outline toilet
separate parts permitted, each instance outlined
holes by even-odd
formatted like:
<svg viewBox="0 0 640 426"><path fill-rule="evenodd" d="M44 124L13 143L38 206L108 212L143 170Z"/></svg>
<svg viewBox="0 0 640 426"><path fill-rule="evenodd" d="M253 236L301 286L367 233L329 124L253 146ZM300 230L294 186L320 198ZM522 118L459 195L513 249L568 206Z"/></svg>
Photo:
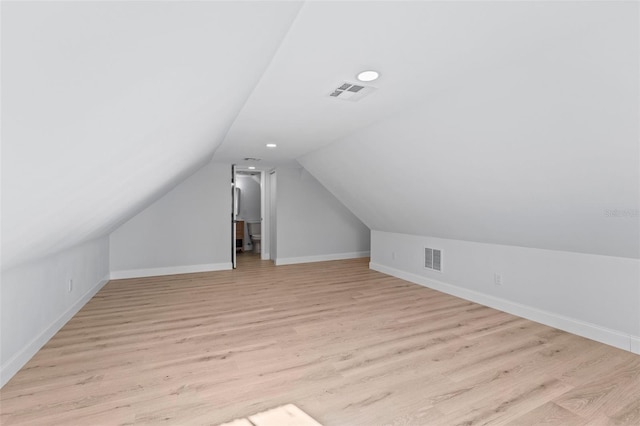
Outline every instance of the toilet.
<svg viewBox="0 0 640 426"><path fill-rule="evenodd" d="M261 223L258 222L254 223L249 222L248 224L248 231L251 243L252 243L254 253L261 253Z"/></svg>

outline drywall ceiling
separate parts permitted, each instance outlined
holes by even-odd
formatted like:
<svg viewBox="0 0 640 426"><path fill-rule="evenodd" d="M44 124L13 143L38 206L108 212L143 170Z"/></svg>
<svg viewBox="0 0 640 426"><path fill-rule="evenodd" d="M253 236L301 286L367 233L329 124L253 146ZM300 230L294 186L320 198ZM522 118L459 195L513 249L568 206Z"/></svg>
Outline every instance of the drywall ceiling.
<svg viewBox="0 0 640 426"><path fill-rule="evenodd" d="M421 105L380 121L299 158L299 162L372 229L409 234L634 258L640 257L640 229L639 44L638 2L576 2L512 3L474 3L476 22L470 28L457 28L474 47L472 56L484 65L462 61L458 64L436 61L433 66L444 66L453 73L451 79L438 80L439 90L424 91L432 75L420 82L412 76L424 97ZM510 30L489 44L474 27L488 25L502 33L494 24L499 20L509 20ZM436 39L424 40L425 46L441 43L441 48L467 54L459 44ZM382 64L378 68L389 78L404 78L405 73L389 76ZM461 77L458 65L472 71ZM387 90L385 81L380 83L380 96ZM505 52L505 44L519 47Z"/></svg>
<svg viewBox="0 0 640 426"><path fill-rule="evenodd" d="M264 163L284 166L297 159L372 229L486 242L629 257L639 257L638 49L638 4L633 2L311 2L304 5L275 56L214 156L243 164L242 157L261 157ZM371 68L382 73L374 93L356 103L335 100L327 95L342 82L354 82L356 73ZM278 143L276 150L265 149L265 143Z"/></svg>
<svg viewBox="0 0 640 426"><path fill-rule="evenodd" d="M2 2L2 264L4 268L51 253L109 232L209 160L273 56L300 7L298 2Z"/></svg>
<svg viewBox="0 0 640 426"><path fill-rule="evenodd" d="M241 160L246 157L262 158L261 164L276 165L288 164L300 156L381 120L429 101L443 91L468 83L483 84L482 75L504 67L523 56L540 55L540 51L555 44L558 39L572 33L590 31L589 22L573 22L574 8L549 5L538 2L514 4L507 2L308 2L304 4L282 44L215 154L215 159L250 164ZM327 95L344 82L356 82L357 73L366 69L380 70L381 78L369 84L379 89L357 102L340 101ZM266 143L277 143L278 149L265 148Z"/></svg>
<svg viewBox="0 0 640 426"><path fill-rule="evenodd" d="M638 4L630 2L262 2L2 2L2 263L4 268L108 233L211 159L245 165L243 157L262 157L261 168L301 163L371 227L380 230L624 256L637 256L637 218L604 221L604 210L630 211L638 206L638 149L637 144ZM334 100L327 95L343 81L353 82L358 71L373 68L382 72L374 93L356 103ZM274 151L264 147L269 141L279 145Z"/></svg>

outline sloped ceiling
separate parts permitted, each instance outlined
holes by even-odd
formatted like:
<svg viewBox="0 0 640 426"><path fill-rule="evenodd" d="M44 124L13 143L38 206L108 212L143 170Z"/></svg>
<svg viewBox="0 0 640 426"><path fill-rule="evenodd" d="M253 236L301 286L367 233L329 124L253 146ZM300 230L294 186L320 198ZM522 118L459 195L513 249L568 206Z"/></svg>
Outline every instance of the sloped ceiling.
<svg viewBox="0 0 640 426"><path fill-rule="evenodd" d="M2 2L2 268L57 251L108 232L209 160L273 56L301 6L296 2Z"/></svg>
<svg viewBox="0 0 640 426"><path fill-rule="evenodd" d="M436 85L441 90L422 91L422 104L350 134L328 146L298 158L303 165L372 229L418 235L635 258L640 257L640 209L639 88L639 60L638 3L517 3L476 4L477 19L471 28L458 28L459 34L464 34L481 64L465 62L466 70L456 66L450 79ZM493 24L497 19L510 21L514 26L500 36L502 42L486 43L475 37L474 28ZM450 49L450 39L424 38L424 52ZM391 75L379 66L387 79L404 79L412 65L408 60ZM423 59L436 68L443 64L438 56L426 55ZM517 21L511 21L510 11L524 12ZM386 82L380 81L380 94L387 90ZM416 85L424 90L425 81L416 81ZM515 49L504 51L506 43Z"/></svg>
<svg viewBox="0 0 640 426"><path fill-rule="evenodd" d="M372 229L456 239L637 258L640 253L638 91L639 59L638 2L311 2L305 4L267 70L216 153L217 158L257 157L279 165L296 159ZM343 81L353 82L358 71L373 68L382 74L373 84L378 90L355 104L326 96ZM277 151L264 149L267 142L278 143Z"/></svg>
<svg viewBox="0 0 640 426"><path fill-rule="evenodd" d="M246 164L243 157L262 157L262 167L297 164L298 160L372 229L618 256L638 257L638 168L638 4L634 2L313 2L83 2L2 3L2 260L5 267L61 249L112 230L210 159ZM343 81L354 82L356 73L370 67L381 72L376 92L354 104L327 97ZM276 151L264 148L268 141L278 143Z"/></svg>

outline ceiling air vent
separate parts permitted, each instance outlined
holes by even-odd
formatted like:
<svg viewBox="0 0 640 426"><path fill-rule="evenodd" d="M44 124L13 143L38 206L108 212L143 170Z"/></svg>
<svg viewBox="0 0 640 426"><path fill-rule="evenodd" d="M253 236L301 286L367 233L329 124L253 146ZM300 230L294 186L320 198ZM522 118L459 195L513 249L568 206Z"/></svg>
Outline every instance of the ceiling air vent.
<svg viewBox="0 0 640 426"><path fill-rule="evenodd" d="M343 83L332 92L328 95L338 99L350 101L354 102L359 100L378 89L370 86L365 86L357 84L347 83Z"/></svg>
<svg viewBox="0 0 640 426"><path fill-rule="evenodd" d="M440 249L425 248L425 255L424 268L432 270L442 272L442 253Z"/></svg>

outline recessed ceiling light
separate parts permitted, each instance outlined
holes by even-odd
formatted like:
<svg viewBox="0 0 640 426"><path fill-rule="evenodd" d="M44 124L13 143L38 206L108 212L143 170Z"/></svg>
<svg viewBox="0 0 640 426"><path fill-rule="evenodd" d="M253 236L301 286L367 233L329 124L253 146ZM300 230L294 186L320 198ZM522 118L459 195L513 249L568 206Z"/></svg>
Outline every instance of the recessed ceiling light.
<svg viewBox="0 0 640 426"><path fill-rule="evenodd" d="M271 148L276 148L277 146L277 145L273 143L270 143L266 144L266 147Z"/></svg>
<svg viewBox="0 0 640 426"><path fill-rule="evenodd" d="M371 70L367 70L362 72L361 72L357 75L357 79L364 82L374 81L375 80L379 77L379 73L376 71Z"/></svg>
<svg viewBox="0 0 640 426"><path fill-rule="evenodd" d="M251 170L255 170L255 167L253 166L249 166L248 169Z"/></svg>

